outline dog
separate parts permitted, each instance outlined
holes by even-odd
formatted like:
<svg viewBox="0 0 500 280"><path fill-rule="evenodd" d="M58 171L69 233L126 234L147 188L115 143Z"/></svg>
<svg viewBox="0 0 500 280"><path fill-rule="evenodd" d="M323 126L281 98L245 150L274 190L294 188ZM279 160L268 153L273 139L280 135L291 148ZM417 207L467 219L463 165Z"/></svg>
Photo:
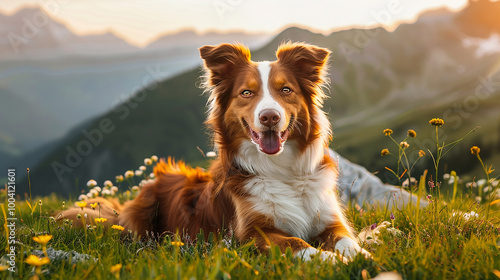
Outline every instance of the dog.
<svg viewBox="0 0 500 280"><path fill-rule="evenodd" d="M156 181L144 186L136 198L122 205L114 201L101 199L101 217L108 218L107 224L119 224L143 237L148 233L180 232L193 238L202 230L207 233L231 228L239 241L254 239L259 250L265 251L271 243L277 245L283 253L289 247L297 257L309 260L314 256L334 261L339 258L343 261L349 261L359 253L371 258L370 253L360 247L340 205L337 191L338 165L329 155L328 144L332 136L330 122L322 110L328 62L330 51L316 46L300 43L282 43L276 53L277 61L252 62L249 49L239 44L225 44L201 47L199 51L204 63L204 88L209 94L207 119L206 124L213 133L213 138L218 156L212 163L208 171L190 167L182 162L175 162L171 159L159 161L155 169ZM74 219L81 209L73 209L63 212L62 217ZM321 244L321 250L311 246L310 242ZM92 221L96 211L86 211Z"/></svg>

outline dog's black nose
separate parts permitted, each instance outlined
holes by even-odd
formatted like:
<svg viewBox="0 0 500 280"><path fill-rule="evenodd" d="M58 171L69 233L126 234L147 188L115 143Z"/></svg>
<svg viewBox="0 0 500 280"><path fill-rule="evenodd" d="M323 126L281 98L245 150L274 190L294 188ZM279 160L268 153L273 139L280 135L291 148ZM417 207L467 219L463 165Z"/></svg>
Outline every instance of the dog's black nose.
<svg viewBox="0 0 500 280"><path fill-rule="evenodd" d="M265 109L267 110L263 110L259 115L259 119L261 124L268 127L271 127L277 124L280 120L280 116L279 112L273 109Z"/></svg>

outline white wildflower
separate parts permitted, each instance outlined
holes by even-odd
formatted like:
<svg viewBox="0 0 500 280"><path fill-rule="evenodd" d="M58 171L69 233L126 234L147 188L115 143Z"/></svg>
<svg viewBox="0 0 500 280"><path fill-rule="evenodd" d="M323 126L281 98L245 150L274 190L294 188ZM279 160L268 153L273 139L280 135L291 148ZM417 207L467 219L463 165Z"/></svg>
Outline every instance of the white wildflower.
<svg viewBox="0 0 500 280"><path fill-rule="evenodd" d="M104 186L107 187L111 187L113 184L110 180L106 180L104 183Z"/></svg>
<svg viewBox="0 0 500 280"><path fill-rule="evenodd" d="M134 172L130 170L126 171L124 175L126 179L132 178L134 176Z"/></svg>
<svg viewBox="0 0 500 280"><path fill-rule="evenodd" d="M469 212L471 213L464 213L463 216L465 221L467 221L471 218L477 218L478 216L478 214L473 211Z"/></svg>
<svg viewBox="0 0 500 280"><path fill-rule="evenodd" d="M86 195L82 194L78 197L79 202L80 201L85 200L87 200L88 197Z"/></svg>
<svg viewBox="0 0 500 280"><path fill-rule="evenodd" d="M141 176L143 173L143 171L141 170L136 170L135 173L136 176Z"/></svg>
<svg viewBox="0 0 500 280"><path fill-rule="evenodd" d="M398 229L391 227L389 228L387 228L387 232L391 233L394 236L400 236L402 235L402 231Z"/></svg>
<svg viewBox="0 0 500 280"><path fill-rule="evenodd" d="M387 229L387 227L391 225L391 223L387 221L383 221L380 225L376 226L375 224L371 226L366 228L358 235L358 239L362 242L369 244L380 244L381 242L380 235L382 230Z"/></svg>
<svg viewBox="0 0 500 280"><path fill-rule="evenodd" d="M472 187L477 187L477 183L475 182L469 182L465 184L467 185L466 186L467 188Z"/></svg>
<svg viewBox="0 0 500 280"><path fill-rule="evenodd" d="M95 187L97 184L98 183L94 180L92 179L87 182L87 186L91 188Z"/></svg>
<svg viewBox="0 0 500 280"><path fill-rule="evenodd" d="M453 176L449 178L448 183L449 184L453 184L455 181L455 177ZM457 175L457 182L459 178Z"/></svg>
<svg viewBox="0 0 500 280"><path fill-rule="evenodd" d="M481 179L477 181L477 185L480 186L482 186L486 184L486 180L485 179Z"/></svg>
<svg viewBox="0 0 500 280"><path fill-rule="evenodd" d="M152 159L148 158L147 158L145 159L144 160L144 164L148 166L152 164Z"/></svg>
<svg viewBox="0 0 500 280"><path fill-rule="evenodd" d="M416 178L412 177L410 178L411 184L412 188L413 187L417 185L417 182ZM402 183L402 187L407 188L409 187L409 183L407 182L409 182L408 178Z"/></svg>

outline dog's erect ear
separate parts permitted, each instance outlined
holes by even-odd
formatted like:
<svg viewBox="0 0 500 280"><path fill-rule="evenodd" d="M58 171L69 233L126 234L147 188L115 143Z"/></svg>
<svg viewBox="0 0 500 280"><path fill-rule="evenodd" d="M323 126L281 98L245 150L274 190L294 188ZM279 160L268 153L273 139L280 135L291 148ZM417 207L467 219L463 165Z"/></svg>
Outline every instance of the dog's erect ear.
<svg viewBox="0 0 500 280"><path fill-rule="evenodd" d="M287 67L300 74L300 77L303 77L312 82L318 84L323 83L327 68L327 63L330 52L328 49L318 47L306 44L298 43L283 43L277 50L276 54L279 63Z"/></svg>
<svg viewBox="0 0 500 280"><path fill-rule="evenodd" d="M218 85L220 81L227 78L234 73L234 69L239 66L244 65L250 62L250 52L248 48L240 44L223 44L216 46L204 46L199 49L201 58L205 61L205 68L209 70L208 81L212 86Z"/></svg>

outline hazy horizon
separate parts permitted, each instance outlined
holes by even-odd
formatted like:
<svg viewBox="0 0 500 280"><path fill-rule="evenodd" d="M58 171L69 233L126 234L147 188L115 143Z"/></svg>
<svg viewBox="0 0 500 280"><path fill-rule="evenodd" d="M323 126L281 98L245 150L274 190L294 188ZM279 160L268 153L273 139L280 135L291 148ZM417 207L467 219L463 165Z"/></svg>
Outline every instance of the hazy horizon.
<svg viewBox="0 0 500 280"><path fill-rule="evenodd" d="M290 26L296 26L326 34L337 30L355 27L369 28L376 26L382 26L390 30L402 23L415 21L419 14L426 11L442 8L453 10L459 10L467 4L467 0L412 1L356 0L347 5L338 0L334 1L321 0L306 6L289 1L278 1L268 2L261 0L251 2L240 0L221 0L211 1L193 0L185 1L177 0L164 3L160 0L152 0L145 3L135 0L117 5L115 0L92 0L84 1L54 0L50 1L30 0L3 0L0 12L4 14L13 14L22 9L40 7L54 19L63 23L73 32L79 35L99 34L110 31L135 46L144 46L163 35L176 33L185 30L192 30L202 34L213 31L226 32L238 31L250 33L261 33L274 34Z"/></svg>

